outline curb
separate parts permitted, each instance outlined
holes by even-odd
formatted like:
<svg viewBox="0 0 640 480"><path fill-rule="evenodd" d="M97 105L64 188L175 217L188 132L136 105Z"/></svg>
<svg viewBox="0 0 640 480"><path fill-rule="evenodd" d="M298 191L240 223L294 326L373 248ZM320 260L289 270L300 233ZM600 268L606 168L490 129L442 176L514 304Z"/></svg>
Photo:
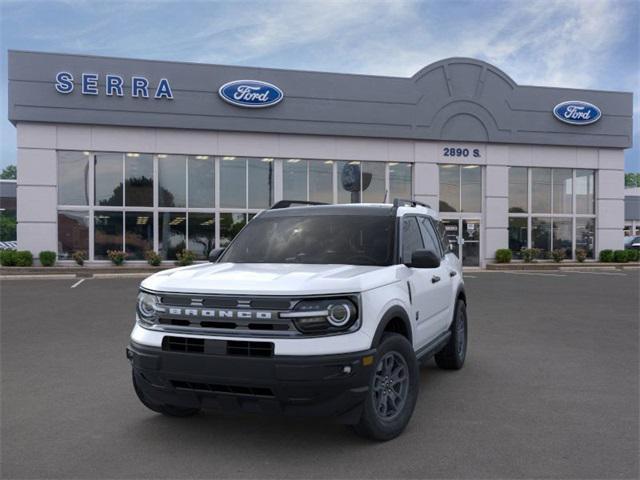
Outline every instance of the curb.
<svg viewBox="0 0 640 480"><path fill-rule="evenodd" d="M569 270L573 269L590 270L612 270L635 269L640 268L640 264L636 262L632 263L603 263L597 262L592 263L565 262L561 263L517 263L495 264L488 264L485 270L494 271L506 271L523 270L534 271L557 270Z"/></svg>

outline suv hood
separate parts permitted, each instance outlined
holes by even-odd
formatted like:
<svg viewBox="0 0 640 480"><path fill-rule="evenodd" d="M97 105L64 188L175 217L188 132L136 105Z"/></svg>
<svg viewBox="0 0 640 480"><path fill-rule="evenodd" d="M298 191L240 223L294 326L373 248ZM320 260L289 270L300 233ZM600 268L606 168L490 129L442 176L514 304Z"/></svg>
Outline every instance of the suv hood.
<svg viewBox="0 0 640 480"><path fill-rule="evenodd" d="M164 292L215 294L288 295L326 294L335 293L357 293L399 281L398 266L372 266L299 264L227 263L218 264L201 264L159 272L142 281L141 287L150 290Z"/></svg>

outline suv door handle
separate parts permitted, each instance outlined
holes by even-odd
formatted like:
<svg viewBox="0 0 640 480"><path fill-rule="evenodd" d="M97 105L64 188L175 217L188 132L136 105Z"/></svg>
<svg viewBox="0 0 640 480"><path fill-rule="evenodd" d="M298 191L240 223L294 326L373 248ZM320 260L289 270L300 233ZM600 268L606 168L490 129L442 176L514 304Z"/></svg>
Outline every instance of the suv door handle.
<svg viewBox="0 0 640 480"><path fill-rule="evenodd" d="M432 275L431 283L436 283L440 281L442 279L438 276L434 275L433 277Z"/></svg>

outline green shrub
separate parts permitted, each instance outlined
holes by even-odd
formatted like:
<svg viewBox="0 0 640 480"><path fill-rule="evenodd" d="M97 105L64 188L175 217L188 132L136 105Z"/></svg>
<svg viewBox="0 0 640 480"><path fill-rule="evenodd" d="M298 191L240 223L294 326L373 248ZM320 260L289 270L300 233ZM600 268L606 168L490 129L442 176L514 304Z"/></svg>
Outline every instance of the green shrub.
<svg viewBox="0 0 640 480"><path fill-rule="evenodd" d="M632 262L636 262L640 260L640 250L636 249L628 249L627 251L626 249L627 260Z"/></svg>
<svg viewBox="0 0 640 480"><path fill-rule="evenodd" d="M107 253L108 257L109 257L113 264L119 266L123 264L125 260L128 255L125 251L115 250L108 250Z"/></svg>
<svg viewBox="0 0 640 480"><path fill-rule="evenodd" d="M625 250L616 250L613 252L614 258L614 262L622 263L626 263L627 261L627 254Z"/></svg>
<svg viewBox="0 0 640 480"><path fill-rule="evenodd" d="M579 248L580 249L576 249L575 254L576 260L581 263L585 261L588 255L588 253L585 249Z"/></svg>
<svg viewBox="0 0 640 480"><path fill-rule="evenodd" d="M54 265L56 261L57 256L56 252L50 251L41 251L39 254L39 259L42 266L49 267Z"/></svg>
<svg viewBox="0 0 640 480"><path fill-rule="evenodd" d="M187 249L185 249L180 252L176 253L177 258L176 265L183 266L187 266L193 264L196 257L194 252Z"/></svg>
<svg viewBox="0 0 640 480"><path fill-rule="evenodd" d="M160 265L162 260L159 254L152 250L150 250L145 252L145 258L149 264L150 265L154 266L158 266Z"/></svg>
<svg viewBox="0 0 640 480"><path fill-rule="evenodd" d="M614 260L614 255L613 251L609 249L605 249L600 252L599 256L599 260L602 262L613 262Z"/></svg>
<svg viewBox="0 0 640 480"><path fill-rule="evenodd" d="M554 249L551 253L552 258L554 262L558 263L562 262L565 258L566 254L564 249Z"/></svg>
<svg viewBox="0 0 640 480"><path fill-rule="evenodd" d="M5 266L16 266L16 250L10 249L0 250L0 265Z"/></svg>
<svg viewBox="0 0 640 480"><path fill-rule="evenodd" d="M16 251L16 258L15 265L21 267L29 267L33 265L33 255L30 251L26 250Z"/></svg>
<svg viewBox="0 0 640 480"><path fill-rule="evenodd" d="M521 251L521 255L525 263L528 263L535 262L536 259L543 258L543 255L541 250L537 248L532 248L528 249L524 247Z"/></svg>
<svg viewBox="0 0 640 480"><path fill-rule="evenodd" d="M72 257L78 265L82 266L87 259L87 252L83 250L77 250L79 251L75 251L72 255Z"/></svg>
<svg viewBox="0 0 640 480"><path fill-rule="evenodd" d="M512 259L512 254L511 250L507 249L498 249L495 254L495 259L497 263L510 263Z"/></svg>

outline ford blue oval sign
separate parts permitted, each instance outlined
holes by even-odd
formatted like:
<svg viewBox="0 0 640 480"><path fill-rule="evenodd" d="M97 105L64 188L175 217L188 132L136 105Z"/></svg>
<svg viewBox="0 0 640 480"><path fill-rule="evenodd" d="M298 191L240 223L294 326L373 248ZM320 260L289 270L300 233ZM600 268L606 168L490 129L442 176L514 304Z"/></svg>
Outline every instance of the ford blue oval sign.
<svg viewBox="0 0 640 480"><path fill-rule="evenodd" d="M567 101L559 104L554 107L553 112L556 118L565 123L576 125L584 125L591 124L599 120L602 114L600 109L596 106L590 103L582 101Z"/></svg>
<svg viewBox="0 0 640 480"><path fill-rule="evenodd" d="M254 80L236 80L222 85L219 89L219 94L221 98L227 102L240 107L259 108L272 106L280 102L284 96L283 92L279 88L272 84L265 82Z"/></svg>

